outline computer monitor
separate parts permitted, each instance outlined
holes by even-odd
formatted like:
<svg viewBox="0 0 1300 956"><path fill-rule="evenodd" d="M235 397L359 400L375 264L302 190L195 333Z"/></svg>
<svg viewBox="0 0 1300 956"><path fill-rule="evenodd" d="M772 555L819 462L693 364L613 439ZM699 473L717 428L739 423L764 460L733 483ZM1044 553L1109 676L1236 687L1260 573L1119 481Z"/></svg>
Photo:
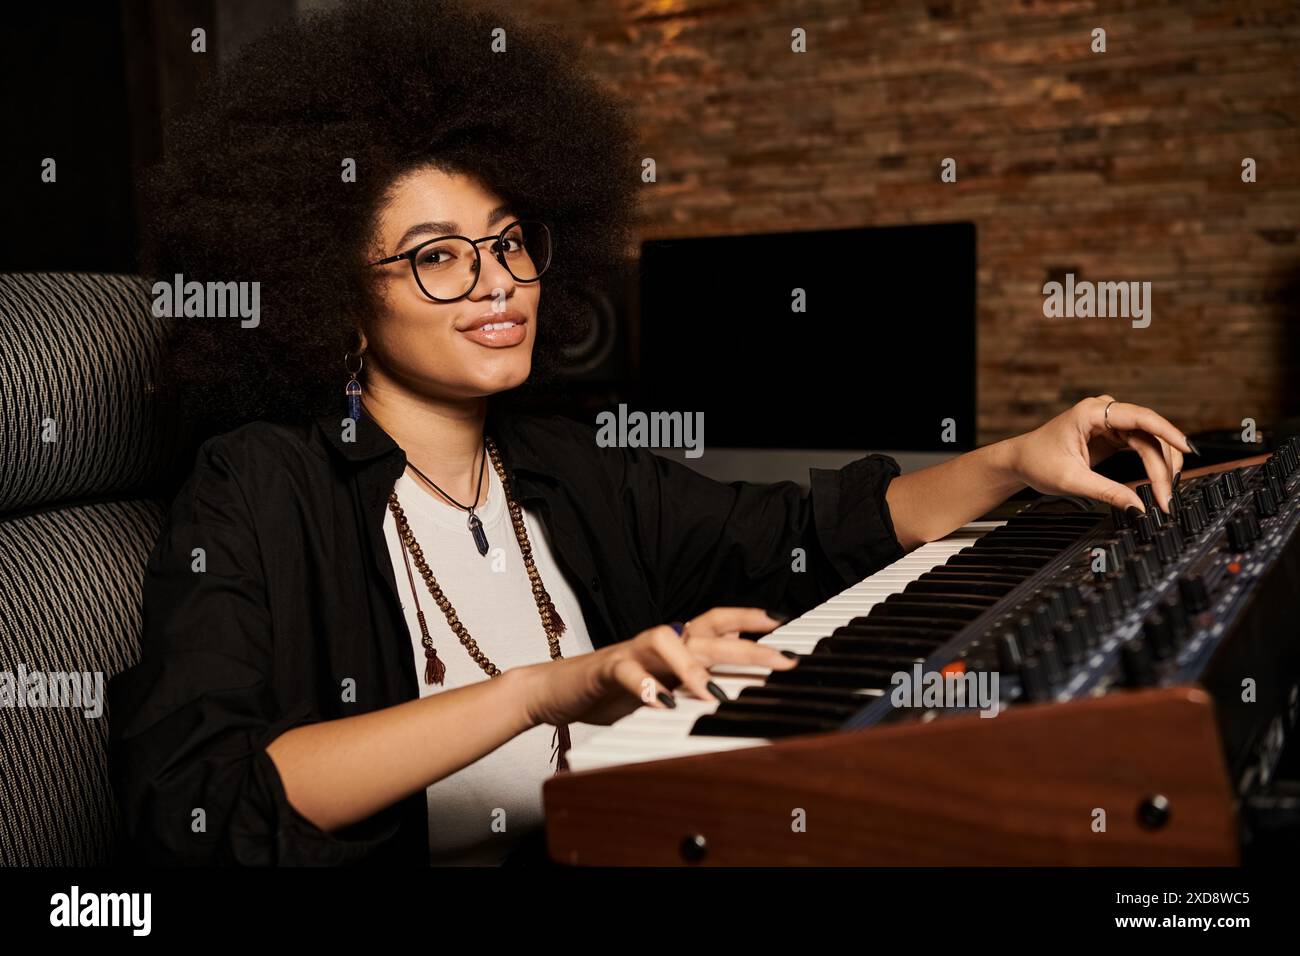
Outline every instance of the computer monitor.
<svg viewBox="0 0 1300 956"><path fill-rule="evenodd" d="M975 373L976 232L973 223L945 223L645 241L640 264L639 374L635 400L643 411L704 412L705 440L709 447L955 451L975 446ZM803 311L794 310L801 290Z"/></svg>

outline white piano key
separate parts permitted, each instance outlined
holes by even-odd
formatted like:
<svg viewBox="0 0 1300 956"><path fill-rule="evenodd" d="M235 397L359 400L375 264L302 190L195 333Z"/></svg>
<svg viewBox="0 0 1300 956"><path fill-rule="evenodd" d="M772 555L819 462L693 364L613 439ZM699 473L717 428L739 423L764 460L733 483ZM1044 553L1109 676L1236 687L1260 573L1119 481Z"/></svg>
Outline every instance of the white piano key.
<svg viewBox="0 0 1300 956"><path fill-rule="evenodd" d="M702 736L689 736L696 719L717 710L718 700L700 700L679 689L673 693L678 707L668 710L644 706L587 739L568 752L569 766L575 771L766 745L769 739ZM972 522L942 540L921 546L903 558L759 639L760 643L800 653L810 653L818 641L854 618L867 615L870 609L952 556L1004 521ZM770 668L727 664L711 668L715 681L731 700L746 686L762 685ZM885 692L877 688L860 690L865 696L880 697Z"/></svg>

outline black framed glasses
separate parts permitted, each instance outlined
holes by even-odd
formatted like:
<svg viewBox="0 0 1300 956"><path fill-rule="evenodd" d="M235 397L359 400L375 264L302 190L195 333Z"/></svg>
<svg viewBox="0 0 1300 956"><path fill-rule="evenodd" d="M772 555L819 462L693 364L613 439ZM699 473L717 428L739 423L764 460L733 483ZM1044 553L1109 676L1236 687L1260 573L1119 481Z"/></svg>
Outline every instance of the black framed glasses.
<svg viewBox="0 0 1300 956"><path fill-rule="evenodd" d="M437 302L454 302L470 294L476 285L481 271L480 243L492 240L491 252L517 282L536 282L551 264L552 242L550 228L540 220L518 219L505 226L498 234L475 239L458 235L441 236L424 241L407 251L372 262L371 266L383 265L401 260L408 260L418 286L425 296Z"/></svg>

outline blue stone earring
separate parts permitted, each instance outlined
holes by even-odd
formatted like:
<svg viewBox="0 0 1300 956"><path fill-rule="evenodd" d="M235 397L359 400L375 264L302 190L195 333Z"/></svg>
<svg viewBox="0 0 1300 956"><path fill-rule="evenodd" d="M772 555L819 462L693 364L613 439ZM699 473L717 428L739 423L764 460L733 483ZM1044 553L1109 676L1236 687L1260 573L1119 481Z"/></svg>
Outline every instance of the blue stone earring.
<svg viewBox="0 0 1300 956"><path fill-rule="evenodd" d="M359 424L362 414L362 405L361 401L362 389L357 377L363 366L363 358L361 354L357 354L358 364L354 371L350 367L351 352L345 352L345 369L349 371L350 379L345 388L347 417Z"/></svg>

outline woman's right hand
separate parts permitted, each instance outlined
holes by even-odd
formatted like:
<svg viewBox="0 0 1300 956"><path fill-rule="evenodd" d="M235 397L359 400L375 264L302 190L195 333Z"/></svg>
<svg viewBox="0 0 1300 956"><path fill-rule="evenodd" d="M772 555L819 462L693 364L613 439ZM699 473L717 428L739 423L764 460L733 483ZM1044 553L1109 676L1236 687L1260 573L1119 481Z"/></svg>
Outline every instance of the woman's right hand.
<svg viewBox="0 0 1300 956"><path fill-rule="evenodd" d="M534 724L557 724L574 722L609 724L643 705L661 709L674 706L671 690L680 685L701 699L711 699L709 666L724 664L754 665L788 671L797 661L776 649L739 637L740 632L765 633L781 623L757 608L717 607L692 619L683 637L667 624L649 629L632 638L584 655L515 669L523 683L527 715Z"/></svg>

